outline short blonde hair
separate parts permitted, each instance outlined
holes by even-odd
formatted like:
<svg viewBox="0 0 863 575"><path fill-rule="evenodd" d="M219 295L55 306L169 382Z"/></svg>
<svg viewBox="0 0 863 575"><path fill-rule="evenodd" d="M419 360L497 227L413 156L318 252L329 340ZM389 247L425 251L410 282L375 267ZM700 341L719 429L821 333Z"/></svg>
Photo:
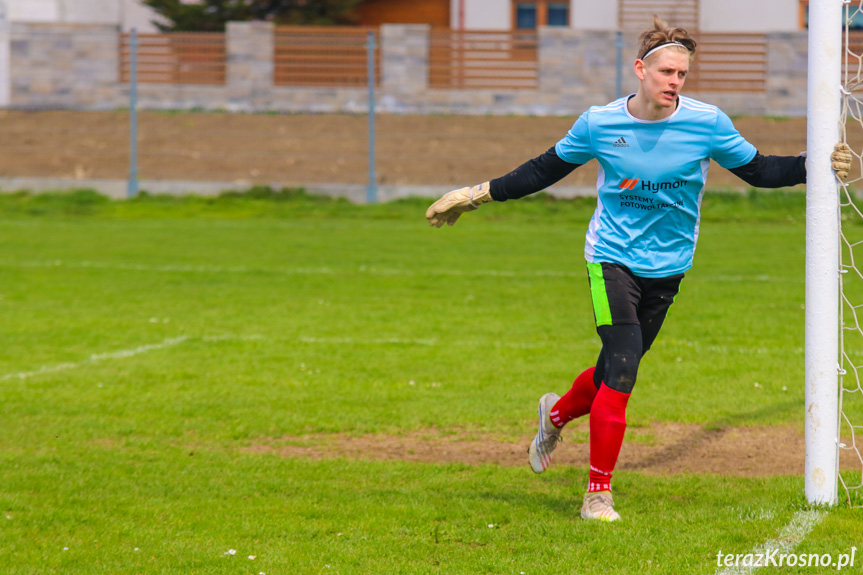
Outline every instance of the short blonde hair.
<svg viewBox="0 0 863 575"><path fill-rule="evenodd" d="M661 45L671 43L677 43L682 44L689 53L690 57L694 56L696 49L696 42L685 29L678 27L668 27L658 16L654 15L653 20L653 29L643 32L639 37L638 59L643 59L648 52Z"/></svg>

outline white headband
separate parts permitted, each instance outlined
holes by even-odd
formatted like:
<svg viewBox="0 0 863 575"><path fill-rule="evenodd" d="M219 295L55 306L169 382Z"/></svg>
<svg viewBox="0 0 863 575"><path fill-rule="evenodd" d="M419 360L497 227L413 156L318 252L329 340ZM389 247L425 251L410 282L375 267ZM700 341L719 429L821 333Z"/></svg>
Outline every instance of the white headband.
<svg viewBox="0 0 863 575"><path fill-rule="evenodd" d="M670 43L661 44L648 51L645 55L639 59L644 60L651 55L657 51L663 48L673 46L677 46L682 47L688 51L688 48L684 45L678 42L668 42Z"/></svg>

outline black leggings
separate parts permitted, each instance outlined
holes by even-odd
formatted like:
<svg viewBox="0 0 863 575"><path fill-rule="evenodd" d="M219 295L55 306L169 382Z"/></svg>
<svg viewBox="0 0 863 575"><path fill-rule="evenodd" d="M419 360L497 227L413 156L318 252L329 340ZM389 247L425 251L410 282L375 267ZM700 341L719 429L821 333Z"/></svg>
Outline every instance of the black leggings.
<svg viewBox="0 0 863 575"><path fill-rule="evenodd" d="M594 375L594 383L598 389L603 380L609 388L622 393L631 393L636 381L640 360L649 349L655 339L662 324L661 318L649 332L639 325L635 324L609 325L597 327L597 331L602 341L602 348L598 358Z"/></svg>
<svg viewBox="0 0 863 575"><path fill-rule="evenodd" d="M666 278L637 278L626 268L617 264L601 264L604 283L603 302L608 301L611 324L597 325L597 332L601 339L602 345L594 374L594 382L597 387L603 382L614 391L630 394L636 382L640 360L653 344L664 322L667 312L677 293L683 273Z"/></svg>

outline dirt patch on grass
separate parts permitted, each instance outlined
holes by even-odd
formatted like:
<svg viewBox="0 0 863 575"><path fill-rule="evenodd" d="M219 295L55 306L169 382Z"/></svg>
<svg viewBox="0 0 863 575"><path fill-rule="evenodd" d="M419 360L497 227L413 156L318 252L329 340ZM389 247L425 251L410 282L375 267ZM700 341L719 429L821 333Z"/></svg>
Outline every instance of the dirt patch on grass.
<svg viewBox="0 0 863 575"><path fill-rule="evenodd" d="M804 435L795 427L730 427L707 429L697 425L670 423L657 423L646 427L630 429L622 449L617 469L654 474L701 473L736 476L802 475L804 471ZM492 436L472 437L468 439L434 430L427 430L401 435L380 435L350 436L337 434L300 437L292 436L258 443L243 450L254 453L277 453L285 457L319 459L340 457L371 460L435 463L491 464L505 466L527 466L526 447L534 437L526 436L515 442L504 442ZM557 449L554 456L556 465L587 466L589 458L586 421L564 431L564 442ZM843 452L843 468L857 468L856 456Z"/></svg>
<svg viewBox="0 0 863 575"><path fill-rule="evenodd" d="M286 186L322 183L366 184L367 180L367 119L363 116L324 114L287 115L141 112L139 120L139 178L161 180L279 183ZM396 185L468 185L501 176L552 146L570 129L575 117L463 116L382 115L377 120L377 171L380 183ZM129 168L129 121L127 112L37 111L0 110L0 177L127 178ZM795 155L806 148L806 119L740 118L734 121L740 132L765 154ZM591 162L560 182L565 186L593 186L596 179L596 162ZM709 180L711 186L746 187L737 177L714 165ZM863 148L863 141L851 142L855 149Z"/></svg>

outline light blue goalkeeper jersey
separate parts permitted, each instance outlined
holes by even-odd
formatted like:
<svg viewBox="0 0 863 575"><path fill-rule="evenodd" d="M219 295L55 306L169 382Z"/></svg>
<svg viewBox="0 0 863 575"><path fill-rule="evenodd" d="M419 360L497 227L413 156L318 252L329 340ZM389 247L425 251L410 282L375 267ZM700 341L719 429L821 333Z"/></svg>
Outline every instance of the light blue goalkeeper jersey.
<svg viewBox="0 0 863 575"><path fill-rule="evenodd" d="M652 278L682 273L691 267L699 232L700 210L710 159L729 170L751 162L757 150L739 134L726 114L714 106L681 96L677 107L670 117L657 121L640 120L630 115L626 104L628 96L601 107L592 107L580 116L566 136L555 147L557 155L567 162L583 164L594 158L599 162L597 207L589 225L585 245L585 256L588 262L612 262L625 265L637 276Z"/></svg>

